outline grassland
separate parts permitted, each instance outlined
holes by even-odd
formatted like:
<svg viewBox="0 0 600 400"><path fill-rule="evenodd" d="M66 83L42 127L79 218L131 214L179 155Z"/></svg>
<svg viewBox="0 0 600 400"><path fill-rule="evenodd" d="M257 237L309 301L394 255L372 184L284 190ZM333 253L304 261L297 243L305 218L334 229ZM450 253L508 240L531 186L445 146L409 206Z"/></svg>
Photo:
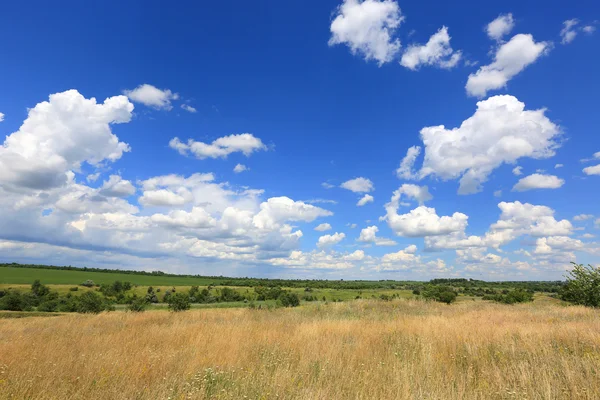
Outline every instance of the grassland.
<svg viewBox="0 0 600 400"><path fill-rule="evenodd" d="M304 306L294 309L258 310L242 309L194 310L183 313L147 312L142 314L124 313L103 313L99 315L67 314L51 318L4 319L0 324L0 398L12 399L397 399L600 399L600 315L596 310L579 307L565 307L548 300L513 306L481 302L464 302L451 305L402 299L391 302L367 300Z"/></svg>

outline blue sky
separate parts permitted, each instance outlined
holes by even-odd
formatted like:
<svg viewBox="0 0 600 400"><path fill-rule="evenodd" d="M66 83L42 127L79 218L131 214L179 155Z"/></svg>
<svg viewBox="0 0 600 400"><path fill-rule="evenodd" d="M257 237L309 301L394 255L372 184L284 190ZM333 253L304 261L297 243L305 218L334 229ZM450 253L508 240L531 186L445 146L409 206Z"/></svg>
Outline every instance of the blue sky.
<svg viewBox="0 0 600 400"><path fill-rule="evenodd" d="M5 4L0 19L0 33L4 39L0 69L0 133L7 137L0 151L0 260L223 275L364 279L423 279L458 276L491 279L559 279L572 261L596 264L600 257L600 210L597 199L600 175L598 91L600 6L591 1L539 5L517 1L500 4L347 0L306 3L275 2L195 3L134 2L92 5L73 2L68 6Z"/></svg>

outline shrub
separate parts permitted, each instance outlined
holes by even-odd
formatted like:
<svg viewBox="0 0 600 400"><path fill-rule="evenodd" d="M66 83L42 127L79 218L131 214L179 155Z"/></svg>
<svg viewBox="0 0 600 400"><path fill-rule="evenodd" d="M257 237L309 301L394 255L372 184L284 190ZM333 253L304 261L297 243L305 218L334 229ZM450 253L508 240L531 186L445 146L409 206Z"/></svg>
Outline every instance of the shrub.
<svg viewBox="0 0 600 400"><path fill-rule="evenodd" d="M439 286L436 285L432 286L428 286L422 293L426 299L430 299L448 304L453 303L456 299L457 295L453 288L448 286Z"/></svg>
<svg viewBox="0 0 600 400"><path fill-rule="evenodd" d="M191 305L189 296L185 293L173 293L168 298L168 308L172 311L178 312L190 309Z"/></svg>
<svg viewBox="0 0 600 400"><path fill-rule="evenodd" d="M299 296L295 293L287 292L285 292L280 295L279 299L278 299L282 306L287 307L295 307L299 306L300 302Z"/></svg>
<svg viewBox="0 0 600 400"><path fill-rule="evenodd" d="M142 312L146 310L148 303L145 297L138 297L134 295L134 296L131 300L128 307L128 310L134 312Z"/></svg>
<svg viewBox="0 0 600 400"><path fill-rule="evenodd" d="M48 300L43 302L37 307L37 311L46 312L56 312L58 309L59 305L59 301L57 300Z"/></svg>
<svg viewBox="0 0 600 400"><path fill-rule="evenodd" d="M412 294L417 296L421 294L421 291L418 289L414 289L412 292Z"/></svg>
<svg viewBox="0 0 600 400"><path fill-rule="evenodd" d="M90 280L87 280L80 285L86 287L91 287L95 286L95 285L94 281Z"/></svg>
<svg viewBox="0 0 600 400"><path fill-rule="evenodd" d="M9 290L0 300L0 309L4 310L15 311L28 311L32 310L32 306L28 298L17 291Z"/></svg>
<svg viewBox="0 0 600 400"><path fill-rule="evenodd" d="M86 292L77 298L77 312L82 313L99 313L107 309L107 305L104 300L101 296L94 292Z"/></svg>
<svg viewBox="0 0 600 400"><path fill-rule="evenodd" d="M70 291L75 292L73 291L78 291L78 287L73 287L69 288L69 290Z"/></svg>
<svg viewBox="0 0 600 400"><path fill-rule="evenodd" d="M32 285L31 288L31 292L37 297L43 297L49 294L50 293L50 289L46 286L42 284L41 284L40 280L35 280Z"/></svg>
<svg viewBox="0 0 600 400"><path fill-rule="evenodd" d="M567 281L559 293L561 299L576 304L591 307L600 307L600 268L596 268L590 265L586 267L581 264L572 263L575 267L566 275Z"/></svg>

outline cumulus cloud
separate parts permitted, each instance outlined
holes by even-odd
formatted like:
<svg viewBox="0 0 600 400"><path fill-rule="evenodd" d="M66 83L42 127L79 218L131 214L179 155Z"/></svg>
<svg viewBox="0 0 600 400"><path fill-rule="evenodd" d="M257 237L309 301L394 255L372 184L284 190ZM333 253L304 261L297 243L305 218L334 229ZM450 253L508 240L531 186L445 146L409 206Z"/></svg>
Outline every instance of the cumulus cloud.
<svg viewBox="0 0 600 400"><path fill-rule="evenodd" d="M210 144L189 139L187 143L181 142L179 138L175 137L169 142L169 146L183 155L190 153L199 159L214 158L226 158L230 153L240 152L249 157L253 152L261 150L266 150L266 147L260 139L249 133L234 134L216 139Z"/></svg>
<svg viewBox="0 0 600 400"><path fill-rule="evenodd" d="M368 243L372 243L378 246L393 246L397 244L396 242L390 239L377 237L377 233L380 229L376 226L371 226L361 230L358 240L359 242Z"/></svg>
<svg viewBox="0 0 600 400"><path fill-rule="evenodd" d="M400 165L396 171L397 178L406 179L415 179L415 175L413 171L413 167L415 163L417 158L420 154L421 150L421 146L411 146L407 151L406 155L401 162Z"/></svg>
<svg viewBox="0 0 600 400"><path fill-rule="evenodd" d="M191 113L195 113L197 112L196 108L193 107L187 104L181 104L181 108L186 111Z"/></svg>
<svg viewBox="0 0 600 400"><path fill-rule="evenodd" d="M320 224L314 228L314 230L322 232L324 231L331 230L332 228L332 226L328 223L322 223Z"/></svg>
<svg viewBox="0 0 600 400"><path fill-rule="evenodd" d="M64 185L67 181L67 171L76 170L84 163L96 166L104 162L112 162L118 160L124 152L130 151L129 145L119 141L118 137L112 133L110 125L129 122L132 116L133 106L124 95L107 98L103 103L97 103L95 98L87 99L74 89L64 92L50 95L49 100L40 103L28 110L28 116L19 129L7 137L0 149L0 185L32 189L46 189Z"/></svg>
<svg viewBox="0 0 600 400"><path fill-rule="evenodd" d="M567 44L573 41L577 34L576 26L579 24L579 20L575 18L573 19L567 20L563 22L563 27L561 31L560 30L561 42L563 44Z"/></svg>
<svg viewBox="0 0 600 400"><path fill-rule="evenodd" d="M525 110L525 105L513 96L504 95L491 97L484 101L479 101L474 115L463 121L460 127L448 129L443 125L423 128L420 133L425 149L425 155L422 168L416 175L421 179L428 176L435 176L445 180L460 178L459 194L470 194L482 191L482 183L486 181L490 173L504 163L511 164L524 157L539 159L552 157L559 146L560 128L545 116L545 109L533 110ZM411 147L408 153L414 153Z"/></svg>
<svg viewBox="0 0 600 400"><path fill-rule="evenodd" d="M170 110L172 109L171 100L176 100L180 97L177 93L173 93L168 89L161 90L150 84L143 84L132 90L126 90L122 92L133 102L140 103L152 108L159 109Z"/></svg>
<svg viewBox="0 0 600 400"><path fill-rule="evenodd" d="M593 218L594 216L595 215L587 214L580 214L573 217L574 222L575 221L585 221Z"/></svg>
<svg viewBox="0 0 600 400"><path fill-rule="evenodd" d="M445 235L455 232L464 231L467 225L468 216L462 213L456 212L451 216L438 216L435 209L430 207L420 206L405 214L398 214L397 209L397 203L393 200L386 205L386 215L382 220L386 220L389 226L398 236L411 237L419 237Z"/></svg>
<svg viewBox="0 0 600 400"><path fill-rule="evenodd" d="M511 32L514 27L514 21L512 13L498 15L498 17L488 24L486 28L487 34L489 38L496 41L500 41L503 37Z"/></svg>
<svg viewBox="0 0 600 400"><path fill-rule="evenodd" d="M523 174L521 166L517 166L513 168L512 172L515 176L519 176Z"/></svg>
<svg viewBox="0 0 600 400"><path fill-rule="evenodd" d="M122 179L122 177L118 175L111 175L108 181L105 181L99 192L101 195L109 197L126 197L135 194L136 189L130 181Z"/></svg>
<svg viewBox="0 0 600 400"><path fill-rule="evenodd" d="M587 25L582 28L582 31L587 34L591 34L596 31L596 27L591 25Z"/></svg>
<svg viewBox="0 0 600 400"><path fill-rule="evenodd" d="M468 95L478 97L485 97L488 91L499 89L505 87L508 81L518 74L528 66L533 63L541 56L547 53L550 49L552 43L546 42L535 42L532 35L528 34L517 34L507 42L499 46L495 53L494 60L491 64L480 67L478 71L469 75L466 87Z"/></svg>
<svg viewBox="0 0 600 400"><path fill-rule="evenodd" d="M423 65L435 66L440 68L449 69L455 67L460 60L462 55L460 51L454 51L450 44L450 38L447 27L443 26L435 34L431 36L427 43L423 45L410 45L403 54L401 59L400 64L405 67L412 70L417 70Z"/></svg>
<svg viewBox="0 0 600 400"><path fill-rule="evenodd" d="M327 210L299 201L295 201L287 197L278 197L270 198L265 202L261 203L260 207L260 211L253 219L254 224L260 228L271 228L275 225L285 221L296 221L311 222L320 217L324 217L333 215L333 213Z"/></svg>
<svg viewBox="0 0 600 400"><path fill-rule="evenodd" d="M600 163L599 165L587 167L583 169L583 172L587 175L600 175Z"/></svg>
<svg viewBox="0 0 600 400"><path fill-rule="evenodd" d="M97 180L101 175L101 173L99 172L95 172L97 173L89 174L87 175L86 180L88 182L93 182L97 181Z"/></svg>
<svg viewBox="0 0 600 400"><path fill-rule="evenodd" d="M248 170L249 168L247 166L238 163L234 168L233 171L235 173L240 173Z"/></svg>
<svg viewBox="0 0 600 400"><path fill-rule="evenodd" d="M344 0L336 11L336 15L330 26L331 36L329 40L329 46L341 44L347 45L352 53L362 55L366 61L373 59L377 61L379 65L392 61L401 46L400 41L393 36L404 18L398 5L394 0Z"/></svg>
<svg viewBox="0 0 600 400"><path fill-rule="evenodd" d="M335 233L331 235L324 235L320 237L319 238L317 244L318 247L327 247L335 245L339 243L345 238L345 234L336 232L337 233Z"/></svg>
<svg viewBox="0 0 600 400"><path fill-rule="evenodd" d="M523 178L518 181L514 186L512 190L521 192L536 189L556 189L561 187L564 185L565 181L553 175L547 175L536 173Z"/></svg>
<svg viewBox="0 0 600 400"><path fill-rule="evenodd" d="M374 186L371 180L363 177L359 177L347 181L342 183L340 187L351 191L357 193L361 193L370 192L374 190Z"/></svg>
<svg viewBox="0 0 600 400"><path fill-rule="evenodd" d="M430 200L434 198L430 193L427 186L421 186L413 184L403 184L398 190L394 191L391 201L395 204L399 204L402 195L416 201L421 205Z"/></svg>
<svg viewBox="0 0 600 400"><path fill-rule="evenodd" d="M368 194L366 194L357 202L357 206L363 206L367 204L367 203L371 203L374 201L374 197Z"/></svg>

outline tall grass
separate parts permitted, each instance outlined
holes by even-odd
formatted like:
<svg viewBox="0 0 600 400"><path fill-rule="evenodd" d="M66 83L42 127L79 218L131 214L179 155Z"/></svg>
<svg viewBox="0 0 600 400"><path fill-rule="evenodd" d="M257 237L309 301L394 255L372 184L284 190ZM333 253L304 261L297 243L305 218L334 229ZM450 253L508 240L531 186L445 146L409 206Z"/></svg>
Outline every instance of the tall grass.
<svg viewBox="0 0 600 400"><path fill-rule="evenodd" d="M158 311L140 314L116 313L2 320L0 324L0 398L34 399L428 399L600 399L600 314L594 310L577 307L562 307L548 303L508 306L477 302L465 302L449 306L408 300L390 302L362 301L268 311L244 309L200 310L176 314Z"/></svg>

